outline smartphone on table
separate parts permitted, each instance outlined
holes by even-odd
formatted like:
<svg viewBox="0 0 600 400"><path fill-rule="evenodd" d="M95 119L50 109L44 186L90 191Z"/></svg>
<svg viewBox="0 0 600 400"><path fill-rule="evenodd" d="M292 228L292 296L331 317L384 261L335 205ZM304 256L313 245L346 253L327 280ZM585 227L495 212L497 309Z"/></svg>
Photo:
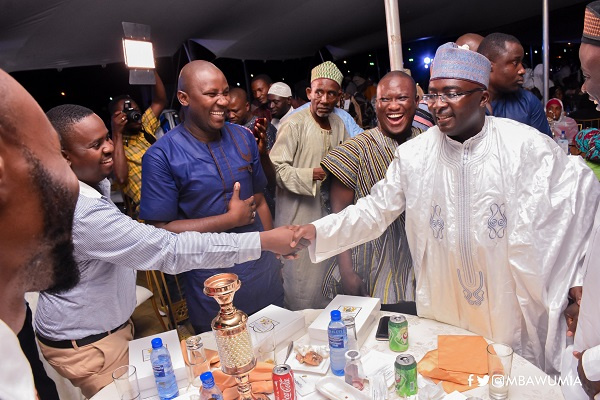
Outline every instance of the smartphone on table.
<svg viewBox="0 0 600 400"><path fill-rule="evenodd" d="M390 316L384 316L380 318L376 333L376 340L381 341L385 341L389 340L388 324L390 319Z"/></svg>

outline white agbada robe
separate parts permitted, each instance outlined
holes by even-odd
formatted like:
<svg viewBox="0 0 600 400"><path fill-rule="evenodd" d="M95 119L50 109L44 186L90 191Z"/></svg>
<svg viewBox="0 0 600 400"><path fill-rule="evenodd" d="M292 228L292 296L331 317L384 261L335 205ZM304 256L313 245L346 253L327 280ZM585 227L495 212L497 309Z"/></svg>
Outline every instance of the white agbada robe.
<svg viewBox="0 0 600 400"><path fill-rule="evenodd" d="M550 138L523 124L503 118L487 117L482 131L462 144L449 138L435 126L418 137L399 146L385 178L373 187L371 194L339 213L330 215L315 222L318 237L309 249L313 261L320 261L379 236L393 220L406 210L406 228L417 280L416 302L419 316L458 326L495 341L511 344L516 352L549 373L559 370L561 354L565 346L565 323L562 317L570 287L581 284L583 276L578 273L583 261L600 193L600 185L592 172L580 158L567 157Z"/></svg>
<svg viewBox="0 0 600 400"><path fill-rule="evenodd" d="M21 348L18 338L12 330L0 318L0 350L2 353L4 361L0 365L0 399L23 400L35 400L37 397L32 373L30 365Z"/></svg>
<svg viewBox="0 0 600 400"><path fill-rule="evenodd" d="M349 137L342 120L333 113L329 115L330 130L322 129L314 119L309 108L291 114L279 129L277 139L270 153L270 158L275 168L277 181L276 200L277 204L274 219L274 227L305 224L327 215L326 209L323 205L320 192L321 182L313 180L313 169L320 166L321 161L329 151L345 141ZM321 288L328 264L312 265L307 252L302 252L296 260L284 260L283 272L285 304L291 310L311 308L324 308L330 300L321 294Z"/></svg>
<svg viewBox="0 0 600 400"><path fill-rule="evenodd" d="M594 227L592 231L589 249L583 268L585 275L583 287L583 293L576 332L573 346L569 346L563 357L562 374L563 382L571 383L561 385L566 399L573 400L589 400L587 396L579 384L572 384L578 376L577 369L578 361L572 354L573 349L581 352L586 350L583 357L583 368L587 378L593 381L600 381L600 315L599 311L600 305L600 208L596 215ZM600 393L594 399L600 400Z"/></svg>

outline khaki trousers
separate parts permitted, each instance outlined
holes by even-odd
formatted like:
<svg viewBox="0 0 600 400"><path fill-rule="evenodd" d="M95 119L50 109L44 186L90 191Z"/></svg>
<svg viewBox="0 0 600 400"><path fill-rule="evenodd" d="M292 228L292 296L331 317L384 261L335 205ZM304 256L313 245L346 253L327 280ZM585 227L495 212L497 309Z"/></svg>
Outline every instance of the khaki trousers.
<svg viewBox="0 0 600 400"><path fill-rule="evenodd" d="M38 341L39 346L43 355L50 365L62 376L70 380L73 385L80 388L85 398L90 398L104 387L112 382L112 373L117 367L129 364L128 349L128 344L133 338L134 329L132 321L128 320L128 325L98 341L79 348L73 341L74 349L62 349L50 347Z"/></svg>

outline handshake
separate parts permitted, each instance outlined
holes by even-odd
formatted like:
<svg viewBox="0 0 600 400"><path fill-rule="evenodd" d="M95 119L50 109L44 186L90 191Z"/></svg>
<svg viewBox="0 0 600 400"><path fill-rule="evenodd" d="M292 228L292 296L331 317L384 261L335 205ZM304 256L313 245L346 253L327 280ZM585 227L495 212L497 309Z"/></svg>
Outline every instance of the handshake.
<svg viewBox="0 0 600 400"><path fill-rule="evenodd" d="M262 250L270 251L287 259L293 259L298 257L297 253L309 246L316 236L316 231L314 225L309 224L300 226L296 225L292 226L284 226L267 231L260 232Z"/></svg>

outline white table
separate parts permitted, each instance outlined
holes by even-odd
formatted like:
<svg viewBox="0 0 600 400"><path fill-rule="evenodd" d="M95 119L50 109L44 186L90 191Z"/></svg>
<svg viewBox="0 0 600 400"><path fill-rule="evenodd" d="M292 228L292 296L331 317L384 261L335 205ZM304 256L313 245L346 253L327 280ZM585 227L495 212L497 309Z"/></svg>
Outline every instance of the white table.
<svg viewBox="0 0 600 400"><path fill-rule="evenodd" d="M523 376L527 385L511 386L508 399L521 400L564 400L560 387L542 371L516 353L513 359L512 376ZM412 354L418 362L429 351L437 348L437 335L472 335L472 333L463 329L432 320L406 315L409 325L409 349L406 353ZM388 341L375 341L375 334L378 318L360 350L362 354L375 350L386 353L392 353L389 349ZM95 395L89 400L117 400L118 396L114 384L110 384ZM306 329L322 310L303 310L306 320L305 335L299 340L307 340L308 336ZM477 387L462 394L468 396L476 396L485 400L489 399L487 386L483 387ZM216 344L212 332L202 334L204 346L209 349L216 349ZM288 342L280 344L277 348L277 361L284 360ZM319 399L327 399L316 392L301 399L321 400ZM183 389L179 398L183 400L189 398L189 394ZM389 393L390 400L400 399L392 389ZM547 382L544 384L534 384L526 381L530 376L534 382ZM386 312L380 312L381 316L394 314Z"/></svg>

